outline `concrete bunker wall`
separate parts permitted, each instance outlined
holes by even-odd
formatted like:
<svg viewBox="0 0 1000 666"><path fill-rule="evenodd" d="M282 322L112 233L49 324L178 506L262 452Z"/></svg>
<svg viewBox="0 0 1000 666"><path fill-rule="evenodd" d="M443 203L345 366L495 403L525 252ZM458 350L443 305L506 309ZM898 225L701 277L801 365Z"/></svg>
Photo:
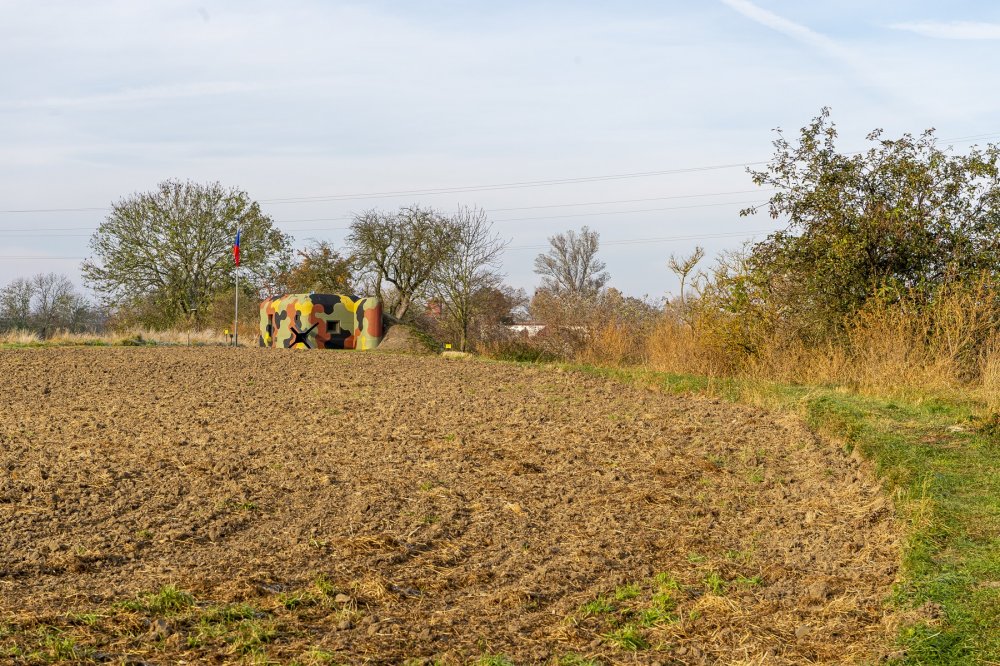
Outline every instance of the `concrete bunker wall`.
<svg viewBox="0 0 1000 666"><path fill-rule="evenodd" d="M260 304L260 324L259 345L263 347L285 348L336 349L368 350L377 348L383 336L382 307L379 298L361 298L356 300L350 296L335 294L310 293L285 295L265 300Z"/></svg>

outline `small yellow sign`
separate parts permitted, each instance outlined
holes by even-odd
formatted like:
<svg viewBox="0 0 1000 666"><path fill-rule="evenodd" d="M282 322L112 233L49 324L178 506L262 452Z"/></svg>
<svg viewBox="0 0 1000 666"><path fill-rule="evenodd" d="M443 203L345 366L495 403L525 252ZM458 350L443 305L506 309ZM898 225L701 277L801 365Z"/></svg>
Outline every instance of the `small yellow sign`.
<svg viewBox="0 0 1000 666"><path fill-rule="evenodd" d="M445 349L449 349L448 350L452 349L452 344L450 343L446 343L445 345Z"/></svg>

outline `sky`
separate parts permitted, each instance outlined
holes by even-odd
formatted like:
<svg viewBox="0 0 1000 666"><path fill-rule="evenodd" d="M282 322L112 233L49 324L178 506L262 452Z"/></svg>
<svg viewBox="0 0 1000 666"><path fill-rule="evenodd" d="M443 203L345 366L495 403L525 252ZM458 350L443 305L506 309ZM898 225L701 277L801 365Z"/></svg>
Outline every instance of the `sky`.
<svg viewBox="0 0 1000 666"><path fill-rule="evenodd" d="M0 242L0 286L16 277L55 270L82 285L78 265L88 254L88 239L113 203L169 179L215 182L245 190L300 245L314 238L341 245L352 213L420 203L449 213L459 205L481 206L509 245L502 264L509 283L531 291L538 282L532 262L553 234L585 225L599 232L612 285L631 295L657 298L678 288L666 258L704 246L710 257L782 226L764 214L742 219L738 210L770 196L753 185L745 167L770 158L775 127L793 133L829 105L845 151L861 148L870 129L884 128L889 136L931 128L957 152L1000 138L1000 89L990 84L1000 67L1000 5L994 2L725 0L681 1L413 2L110 0L68 1L0 0Z"/></svg>

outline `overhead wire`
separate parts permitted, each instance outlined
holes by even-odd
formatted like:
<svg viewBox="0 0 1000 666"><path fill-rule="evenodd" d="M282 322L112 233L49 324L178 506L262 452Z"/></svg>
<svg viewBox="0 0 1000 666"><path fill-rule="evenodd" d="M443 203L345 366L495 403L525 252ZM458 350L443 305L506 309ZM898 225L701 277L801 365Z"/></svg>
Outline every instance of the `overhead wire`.
<svg viewBox="0 0 1000 666"><path fill-rule="evenodd" d="M531 181L522 181L484 185L387 191L352 194L275 198L259 200L259 203L282 204L339 201L453 193L515 189L640 178L762 165L768 161L752 161L652 171ZM739 191L604 201L554 204L493 209L493 212L611 204L726 195L768 191L763 189ZM763 202L718 202L708 204L623 211L607 211L551 216L541 216L514 218L499 218L496 222L560 219L590 216L629 214L725 205L759 204ZM743 236L750 234L769 233L770 229L701 235L605 240L602 245L620 245ZM85 236L90 234L22 234L9 232L29 231L93 230L97 227L56 227L42 230L35 227L29 229L9 229L0 231L8 237L60 237ZM0 210L0 214L108 211L109 207L70 207L64 208L37 208ZM87 257L73 256L0 255L1 260L81 260ZM995 132L938 140L946 143L998 137L1000 133ZM281 221L276 223L347 220L351 217L334 218L312 218ZM344 230L344 226L333 228L297 228L286 231L321 231ZM547 245L508 246L510 250L545 249Z"/></svg>
<svg viewBox="0 0 1000 666"><path fill-rule="evenodd" d="M723 232L717 233L680 236L634 238L601 240L601 246L610 246L694 240L704 240L729 237L751 237L774 231L769 229L756 229L736 232ZM83 256L48 256L26 255L0 255L0 260L80 260L88 258ZM507 246L507 250L522 250L547 249L550 245L526 245L522 246Z"/></svg>
<svg viewBox="0 0 1000 666"><path fill-rule="evenodd" d="M280 204L293 203L306 203L330 201L341 201L426 195L514 189L640 178L760 165L767 161L757 161L670 169L654 171L529 181L524 181L482 185L445 187L361 193L258 199L258 203ZM40 208L10 209L0 210L4 214L26 213L100 211L110 210L110 207L73 207L71 208Z"/></svg>
<svg viewBox="0 0 1000 666"><path fill-rule="evenodd" d="M519 181L480 185L444 187L343 194L269 198L259 199L257 203L269 203L274 204L356 200L361 199L393 198L407 196L440 194L527 188L651 177L755 166L767 164L769 160L757 160L649 171L526 181ZM107 211L110 207L95 207L39 208L9 209L0 210L0 214ZM972 141L978 139L1000 137L1000 131L949 138L936 139L941 143L952 143ZM859 154L864 151L848 151L847 155Z"/></svg>
<svg viewBox="0 0 1000 666"><path fill-rule="evenodd" d="M498 209L485 209L490 212L542 209L581 206L608 205L618 203L626 203L708 197L713 196L725 196L744 193L759 193L775 191L767 189L763 190L758 189L726 192L685 195L593 202L568 203ZM731 205L740 205L752 202L716 202L705 204L620 211L602 211L564 215L506 218L493 219L494 222L501 222L548 219L555 219L612 214L624 214ZM22 232L73 231L94 231L98 227L89 226L85 227L16 228L0 229L0 235L11 237L62 237L87 236L91 234L57 233L18 233ZM347 221L354 218L350 216L334 218L317 218L294 220L276 220L275 224L316 221ZM284 229L284 231L331 231L348 229L350 227L330 227L324 228L302 227Z"/></svg>

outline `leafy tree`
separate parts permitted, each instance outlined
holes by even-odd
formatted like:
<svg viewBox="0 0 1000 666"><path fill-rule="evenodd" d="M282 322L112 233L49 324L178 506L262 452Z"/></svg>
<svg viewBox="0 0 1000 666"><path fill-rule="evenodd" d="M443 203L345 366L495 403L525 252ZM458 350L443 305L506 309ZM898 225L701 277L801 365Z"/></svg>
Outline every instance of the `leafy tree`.
<svg viewBox="0 0 1000 666"><path fill-rule="evenodd" d="M529 299L524 289L520 288L516 289L508 284L502 284L491 287L483 288L476 292L473 298L477 319L481 322L480 329L491 329L524 321L528 318L528 311Z"/></svg>
<svg viewBox="0 0 1000 666"><path fill-rule="evenodd" d="M918 290L929 298L939 286L950 280L962 280L983 272L996 273L1000 264L1000 150L992 144L959 156L939 146L932 129L916 137L905 133L900 139L884 139L880 129L867 135L872 147L856 154L837 151L837 131L826 109L800 132L794 144L779 130L774 143L776 153L766 168L751 172L755 184L778 189L766 206L772 218L787 220L787 226L754 247L748 262L752 286L785 321L794 321L806 338L820 338L834 332L878 290ZM742 211L746 215L757 213L757 207Z"/></svg>
<svg viewBox="0 0 1000 666"><path fill-rule="evenodd" d="M370 289L384 301L386 311L398 319L403 319L416 299L428 294L433 284L433 278L453 256L458 236L458 227L453 221L432 209L409 206L392 213L373 210L355 216L346 241L360 269L368 279Z"/></svg>
<svg viewBox="0 0 1000 666"><path fill-rule="evenodd" d="M350 258L344 257L327 241L314 241L297 252L298 261L278 278L282 293L307 293L311 292L353 294L353 287Z"/></svg>
<svg viewBox="0 0 1000 666"><path fill-rule="evenodd" d="M496 289L501 285L503 277L499 270L502 253L507 244L494 232L485 211L476 208L460 207L458 211L450 220L454 228L453 251L440 263L433 279L433 290L443 307L442 315L451 324L450 328L458 335L460 351L467 351L470 325L479 312L477 306L484 304L477 296Z"/></svg>
<svg viewBox="0 0 1000 666"><path fill-rule="evenodd" d="M551 246L547 253L538 255L535 260L535 272L543 277L541 288L557 295L567 295L589 297L595 297L609 280L609 274L605 270L606 264L596 257L599 247L599 233L584 226L579 233L572 230L548 238Z"/></svg>
<svg viewBox="0 0 1000 666"><path fill-rule="evenodd" d="M241 285L250 284L265 291L279 270L287 266L290 255L290 240L245 192L216 183L204 184L169 180L163 182L152 192L135 194L114 204L110 213L91 239L90 244L94 257L83 262L82 271L86 282L108 301L117 304L152 301L163 317L158 325L171 325L194 314L194 325L202 325L208 305L219 292L233 286L235 270L231 249L238 228L241 233Z"/></svg>

